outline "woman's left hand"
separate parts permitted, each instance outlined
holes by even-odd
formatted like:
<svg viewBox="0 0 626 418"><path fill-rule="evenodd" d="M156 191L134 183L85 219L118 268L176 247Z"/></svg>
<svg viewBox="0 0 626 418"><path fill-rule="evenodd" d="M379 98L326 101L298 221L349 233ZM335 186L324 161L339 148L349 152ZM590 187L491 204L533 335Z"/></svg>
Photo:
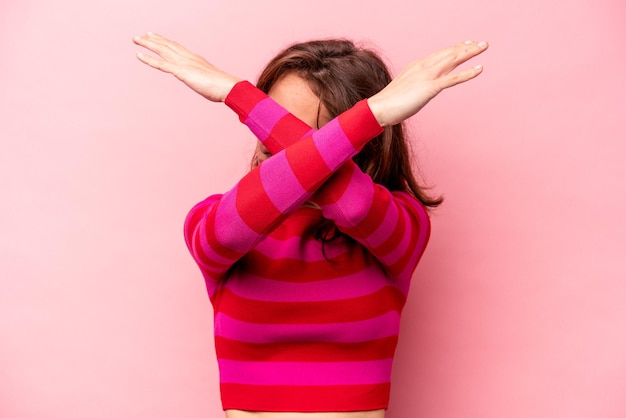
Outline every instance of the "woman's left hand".
<svg viewBox="0 0 626 418"><path fill-rule="evenodd" d="M148 32L146 35L133 37L133 42L155 53L157 58L137 51L137 58L142 62L152 67L175 76L193 90L207 99L216 102L222 102L234 86L240 79L219 69L200 56L191 52L179 44L160 35Z"/></svg>

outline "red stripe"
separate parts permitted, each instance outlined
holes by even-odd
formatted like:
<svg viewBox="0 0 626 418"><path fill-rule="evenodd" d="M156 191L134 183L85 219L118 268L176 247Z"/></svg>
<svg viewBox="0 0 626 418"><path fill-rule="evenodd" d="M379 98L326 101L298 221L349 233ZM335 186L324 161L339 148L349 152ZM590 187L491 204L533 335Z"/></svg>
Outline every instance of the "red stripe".
<svg viewBox="0 0 626 418"><path fill-rule="evenodd" d="M398 338L394 336L358 343L302 342L259 344L242 342L216 336L215 343L217 358L234 360L249 361L294 362L318 362L366 361L393 358Z"/></svg>
<svg viewBox="0 0 626 418"><path fill-rule="evenodd" d="M213 225L215 212L217 208L217 203L211 206L205 207L198 207L189 217L186 224L186 235L188 240L193 243L193 248L190 248L195 259L200 260L202 263L219 268L225 265L216 262L208 257L202 250L201 238L204 236L210 247L219 255L225 258L235 260L243 255L239 252L222 246L217 239Z"/></svg>
<svg viewBox="0 0 626 418"><path fill-rule="evenodd" d="M310 238L312 234L314 234L318 222L322 221L322 214L320 210L315 208L303 206L297 209L294 213L290 214L288 219L278 225L271 233L272 239L283 240L289 239L293 237L298 237L304 241ZM297 218L303 218L301 220Z"/></svg>
<svg viewBox="0 0 626 418"><path fill-rule="evenodd" d="M394 229L389 237L380 245L372 250L379 258L385 255L398 248L406 234L411 234L414 236L416 231L410 227L407 228L405 215L400 210L399 218ZM406 251L406 247L404 250Z"/></svg>
<svg viewBox="0 0 626 418"><path fill-rule="evenodd" d="M342 197L351 181L354 170L358 168L353 161L349 160L340 167L332 176L330 180L321 187L311 200L321 206L336 203Z"/></svg>
<svg viewBox="0 0 626 418"><path fill-rule="evenodd" d="M371 112L366 100L362 100L352 108L338 116L338 121L344 133L353 145L355 149L360 150L370 139L383 132L384 130L378 123Z"/></svg>
<svg viewBox="0 0 626 418"><path fill-rule="evenodd" d="M223 271L228 269L232 264L232 262L227 264L217 262L211 258L199 247L199 243L196 241L196 251L192 254L194 258L198 263L202 265L204 271L207 267L216 270L221 270ZM233 263L237 258L233 257Z"/></svg>
<svg viewBox="0 0 626 418"><path fill-rule="evenodd" d="M280 324L329 324L341 322L351 322L369 319L391 311L400 312L405 302L405 296L396 287L386 286L380 290L365 296L335 301L303 302L271 302L254 300L237 296L227 288L222 287L218 290L219 306L215 309L233 318L251 323Z"/></svg>
<svg viewBox="0 0 626 418"><path fill-rule="evenodd" d="M366 239L374 232L378 229L381 224L385 220L390 203L390 197L388 193L376 190L374 196L372 203L366 216L357 226L350 228L345 227L341 228L343 232L351 236Z"/></svg>
<svg viewBox="0 0 626 418"><path fill-rule="evenodd" d="M291 258L273 259L258 252L259 251L252 250L240 261L245 271L254 272L254 275L266 278L290 282L309 282L342 277L362 271L366 269L372 264L367 258L362 257L362 253L358 252L356 257L352 252L343 253L335 257L318 261L305 261Z"/></svg>
<svg viewBox="0 0 626 418"><path fill-rule="evenodd" d="M236 209L243 221L254 231L259 234L263 233L268 225L268 220L274 219L278 219L282 213L274 205L265 191L262 182L259 168L256 168L243 177L239 183L236 198Z"/></svg>
<svg viewBox="0 0 626 418"><path fill-rule="evenodd" d="M375 188L373 200L366 216L359 224L356 228L364 239L368 237L380 226L380 224L384 221L388 211L390 203L390 196L387 190L381 190L382 187L377 185L373 185Z"/></svg>
<svg viewBox="0 0 626 418"><path fill-rule="evenodd" d="M320 386L263 386L239 384L220 384L223 409L236 409L258 411L288 412L292 411L305 412L328 412L361 411L383 409L387 408L389 401L390 383L373 385L342 385Z"/></svg>
<svg viewBox="0 0 626 418"><path fill-rule="evenodd" d="M286 157L294 174L304 189L310 191L316 187L332 173L321 156L311 137L307 137L286 149Z"/></svg>
<svg viewBox="0 0 626 418"><path fill-rule="evenodd" d="M407 267L409 262L411 261L415 254L416 249L422 253L423 253L425 247L418 249L416 248L420 235L419 229L419 225L411 229L413 232L411 239L403 256L395 263L389 266L388 269L389 273L396 276L402 273ZM411 267L414 269L420 257L416 257L413 261L415 265Z"/></svg>
<svg viewBox="0 0 626 418"><path fill-rule="evenodd" d="M264 144L273 154L297 142L312 129L310 127L298 119L293 115L289 113L279 120L272 129L269 136L264 143Z"/></svg>
<svg viewBox="0 0 626 418"><path fill-rule="evenodd" d="M408 266L409 262L413 261L412 271L415 267L425 249L430 231L430 225L427 214L425 216L426 224L423 224L419 212L426 212L418 202L406 195L397 193L395 197L405 206L405 210L409 217L409 221L410 227L408 228L412 233L411 239L403 256L395 263L387 268L392 275L400 275ZM422 248L416 248L420 238L423 234L426 234L426 239ZM420 252L419 257L414 258L416 250Z"/></svg>
<svg viewBox="0 0 626 418"><path fill-rule="evenodd" d="M233 87L225 99L225 104L235 111L239 116L241 121L244 122L249 114L258 103L268 97L263 92L253 86L247 81L241 81Z"/></svg>

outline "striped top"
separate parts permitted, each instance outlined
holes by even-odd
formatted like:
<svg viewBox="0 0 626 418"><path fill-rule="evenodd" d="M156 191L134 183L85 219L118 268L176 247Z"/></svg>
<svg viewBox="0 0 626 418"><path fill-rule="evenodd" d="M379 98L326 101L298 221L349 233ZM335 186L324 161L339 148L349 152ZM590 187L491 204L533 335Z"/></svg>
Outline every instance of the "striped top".
<svg viewBox="0 0 626 418"><path fill-rule="evenodd" d="M318 130L313 130L248 82L237 83L225 101L274 155L249 172L228 193L211 196L193 208L186 219L185 234L187 245L204 276L214 311L215 343L220 373L220 385L223 408L256 411L329 412L374 410L388 407L392 361L398 337L400 314L405 302L412 274L427 244L430 227L427 211L414 198L403 192L392 192L375 183L350 160L371 139L382 132L365 99ZM325 218L334 221L338 229L354 239L342 237L322 245L314 236L317 225Z"/></svg>

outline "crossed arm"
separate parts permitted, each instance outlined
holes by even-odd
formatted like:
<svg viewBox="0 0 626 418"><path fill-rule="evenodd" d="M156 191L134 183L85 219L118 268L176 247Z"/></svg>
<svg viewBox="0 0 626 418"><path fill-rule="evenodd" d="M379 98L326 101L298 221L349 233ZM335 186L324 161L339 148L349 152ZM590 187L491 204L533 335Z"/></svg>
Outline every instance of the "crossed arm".
<svg viewBox="0 0 626 418"><path fill-rule="evenodd" d="M425 247L429 233L429 224L427 212L416 200L403 193L390 191L376 183L349 158L308 200L321 206L323 217L332 220L341 231L357 240L373 254L394 277L405 277L410 275ZM246 124L272 154L278 153L315 131L308 125L283 108L279 104L246 81L236 83L224 102L237 113L241 121Z"/></svg>
<svg viewBox="0 0 626 418"><path fill-rule="evenodd" d="M217 280L241 257L249 251L287 216L313 197L316 192L340 167L354 156L372 138L381 133L382 129L363 100L354 107L343 113L320 129L312 132L283 149L245 175L231 190L220 196L213 196L196 206L188 216L185 228L187 243L194 257L205 273ZM270 106L280 107L268 98ZM256 112L261 121L264 114Z"/></svg>
<svg viewBox="0 0 626 418"><path fill-rule="evenodd" d="M439 51L411 64L383 90L341 115L318 131L311 133L309 127L285 111L286 129L262 133L265 145L275 156L246 175L233 189L222 196L211 197L192 209L186 223L186 239L193 256L208 276L217 279L291 211L310 199L321 206L325 217L333 220L341 230L357 239L375 255L392 275L397 277L410 275L426 243L428 236L428 218L423 208L413 199L401 193L393 193L374 183L349 160L368 140L380 133L381 127L398 123L414 114L444 89L472 79L483 71L480 66L452 73L457 66L485 50L486 43L469 41ZM241 113L233 99L242 88L250 95L262 93L231 75L226 73L176 43L154 34L148 34L142 37L135 37L134 42L154 52L156 57L138 53L138 58L149 66L174 75L195 91L211 101L225 101L236 110L244 122L263 124L263 120L255 120ZM260 96L258 100L270 100L266 104L280 112L280 107L270 99ZM285 179L291 181L286 194ZM292 133L276 136L276 132Z"/></svg>

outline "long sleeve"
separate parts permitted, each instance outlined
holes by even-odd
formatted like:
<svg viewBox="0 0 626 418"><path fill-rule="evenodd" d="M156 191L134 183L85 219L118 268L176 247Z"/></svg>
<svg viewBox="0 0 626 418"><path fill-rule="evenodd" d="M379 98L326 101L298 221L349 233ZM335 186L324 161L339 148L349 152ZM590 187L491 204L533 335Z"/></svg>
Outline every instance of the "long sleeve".
<svg viewBox="0 0 626 418"><path fill-rule="evenodd" d="M269 232L289 214L300 206L345 162L351 159L371 139L382 131L365 101L361 101L317 131L290 145L248 173L229 191L222 196L215 195L196 205L188 215L185 225L185 236L188 247L204 274L210 295L215 291L215 284L209 284L222 277L234 263L251 249Z"/></svg>
<svg viewBox="0 0 626 418"><path fill-rule="evenodd" d="M384 187L373 182L370 176L362 172L352 160L347 160L309 199L322 207L323 216L334 221L340 230L354 238L371 252L381 263L392 277L409 279L427 244L430 228L428 215L424 207L412 197L403 192L391 192ZM227 98L226 103L263 143L268 150L274 154L296 143L302 138L316 131L291 114L266 95L247 82L240 82L233 89Z"/></svg>

